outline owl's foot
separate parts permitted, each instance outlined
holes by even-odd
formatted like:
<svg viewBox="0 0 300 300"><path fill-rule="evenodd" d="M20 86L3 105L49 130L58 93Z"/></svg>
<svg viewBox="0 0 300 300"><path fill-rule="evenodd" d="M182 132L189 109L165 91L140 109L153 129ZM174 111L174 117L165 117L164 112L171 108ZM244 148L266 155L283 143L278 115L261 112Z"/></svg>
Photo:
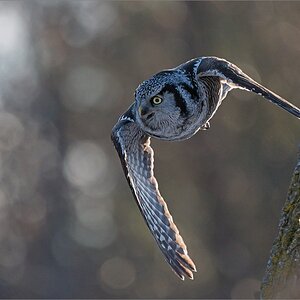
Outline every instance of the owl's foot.
<svg viewBox="0 0 300 300"><path fill-rule="evenodd" d="M201 129L199 130L208 130L210 128L210 124L211 123L207 122L199 128Z"/></svg>

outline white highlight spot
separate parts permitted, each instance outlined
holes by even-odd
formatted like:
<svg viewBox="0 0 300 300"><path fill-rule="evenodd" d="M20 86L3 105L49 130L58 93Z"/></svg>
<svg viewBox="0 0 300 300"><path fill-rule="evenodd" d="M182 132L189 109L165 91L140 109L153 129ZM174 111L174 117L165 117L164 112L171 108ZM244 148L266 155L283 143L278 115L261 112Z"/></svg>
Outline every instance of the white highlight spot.
<svg viewBox="0 0 300 300"><path fill-rule="evenodd" d="M82 142L78 142L71 146L67 154L64 164L64 173L68 181L72 184L79 187L84 187L88 186L97 182L101 182L107 171L107 158L100 146L94 143L87 141Z"/></svg>
<svg viewBox="0 0 300 300"><path fill-rule="evenodd" d="M136 271L134 265L127 259L119 257L115 257L104 262L99 271L99 277L100 281L104 283L108 287L115 290L124 289L131 285L135 281L136 277Z"/></svg>
<svg viewBox="0 0 300 300"><path fill-rule="evenodd" d="M4 10L3 7L0 12L0 55L16 53L16 52L21 50L20 46L23 46L23 42L25 38L25 25L17 10L8 9Z"/></svg>

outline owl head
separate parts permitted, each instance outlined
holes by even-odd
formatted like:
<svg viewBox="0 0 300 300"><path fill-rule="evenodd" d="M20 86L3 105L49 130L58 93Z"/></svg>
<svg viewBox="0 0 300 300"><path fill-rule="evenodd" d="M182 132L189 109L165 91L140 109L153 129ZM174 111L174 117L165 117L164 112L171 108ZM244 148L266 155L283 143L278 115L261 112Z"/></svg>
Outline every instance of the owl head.
<svg viewBox="0 0 300 300"><path fill-rule="evenodd" d="M136 120L139 124L142 130L151 136L157 137L157 138L170 140L175 139L179 139L186 129L186 125L192 116L195 109L195 101L191 98L198 97L197 91L190 80L189 76L179 70L172 69L163 71L146 80L139 85L135 92L136 114Z"/></svg>

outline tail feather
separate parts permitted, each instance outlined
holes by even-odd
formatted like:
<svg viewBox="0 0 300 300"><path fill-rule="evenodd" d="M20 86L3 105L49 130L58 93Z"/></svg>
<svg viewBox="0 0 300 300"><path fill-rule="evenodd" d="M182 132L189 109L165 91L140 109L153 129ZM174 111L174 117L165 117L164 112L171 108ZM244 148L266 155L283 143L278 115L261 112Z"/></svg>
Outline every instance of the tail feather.
<svg viewBox="0 0 300 300"><path fill-rule="evenodd" d="M300 118L300 109L288 101L273 92L256 82L253 79L249 78L244 79L241 75L240 77L237 83L238 83L239 87L255 93L262 96L263 97L268 100L277 105L298 118Z"/></svg>

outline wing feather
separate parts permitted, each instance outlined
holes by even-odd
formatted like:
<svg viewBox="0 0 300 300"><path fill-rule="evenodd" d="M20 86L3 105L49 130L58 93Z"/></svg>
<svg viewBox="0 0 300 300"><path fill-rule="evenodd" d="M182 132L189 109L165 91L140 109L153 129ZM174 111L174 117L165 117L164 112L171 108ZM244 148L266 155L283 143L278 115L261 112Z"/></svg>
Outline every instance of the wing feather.
<svg viewBox="0 0 300 300"><path fill-rule="evenodd" d="M155 239L165 258L176 274L182 279L186 276L193 279L193 274L196 270L195 265L188 254L186 246L177 228L169 211L166 203L159 192L157 180L154 176L154 154L153 150L150 146L150 137L143 133L136 124L132 113L133 105L119 120L113 129L112 134L112 140L119 155L126 177L134 195L137 203L146 223Z"/></svg>

